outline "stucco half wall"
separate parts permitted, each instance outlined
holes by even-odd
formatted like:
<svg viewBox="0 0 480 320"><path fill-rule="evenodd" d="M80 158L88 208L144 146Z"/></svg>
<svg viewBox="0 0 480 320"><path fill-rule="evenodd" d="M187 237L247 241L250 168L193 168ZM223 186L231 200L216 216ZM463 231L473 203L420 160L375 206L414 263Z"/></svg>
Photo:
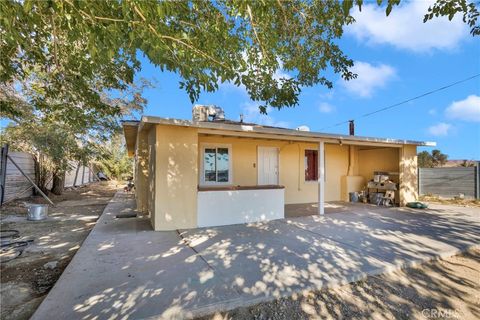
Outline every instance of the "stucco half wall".
<svg viewBox="0 0 480 320"><path fill-rule="evenodd" d="M204 227L235 224L247 223L280 219L284 218L284 188L276 189L263 189L241 190L207 191L198 192L198 227Z"/></svg>
<svg viewBox="0 0 480 320"><path fill-rule="evenodd" d="M155 156L151 156L151 161L155 161L154 170L150 171L153 177L149 177L154 181L154 190L153 209L150 213L153 227L156 230L170 230L197 227L197 205L198 165L197 161L198 143L198 136L196 128L185 128L174 126L162 126L158 125L152 129L155 133Z"/></svg>

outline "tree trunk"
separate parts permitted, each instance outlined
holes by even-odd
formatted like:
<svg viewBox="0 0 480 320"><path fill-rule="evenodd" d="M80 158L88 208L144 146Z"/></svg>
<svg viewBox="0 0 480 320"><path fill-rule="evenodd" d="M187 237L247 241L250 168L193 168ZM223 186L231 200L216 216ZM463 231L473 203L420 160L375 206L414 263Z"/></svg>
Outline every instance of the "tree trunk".
<svg viewBox="0 0 480 320"><path fill-rule="evenodd" d="M63 174L54 174L53 177L52 187L51 191L53 194L60 195L63 193L64 189L64 185L65 173L61 173Z"/></svg>
<svg viewBox="0 0 480 320"><path fill-rule="evenodd" d="M77 185L77 179L79 171L81 164L80 160L77 164L76 170L75 177L73 185L73 187L76 187Z"/></svg>
<svg viewBox="0 0 480 320"><path fill-rule="evenodd" d="M37 155L39 156L34 157L35 175L35 181L38 187L47 195L49 191L47 187L47 172L43 166L42 161L41 155ZM34 188L34 195L39 195L38 191Z"/></svg>

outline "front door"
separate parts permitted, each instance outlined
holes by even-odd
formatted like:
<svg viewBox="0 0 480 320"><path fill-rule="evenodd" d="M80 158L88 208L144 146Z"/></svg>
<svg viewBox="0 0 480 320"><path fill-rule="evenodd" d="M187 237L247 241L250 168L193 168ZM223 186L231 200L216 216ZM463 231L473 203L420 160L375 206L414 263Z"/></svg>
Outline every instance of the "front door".
<svg viewBox="0 0 480 320"><path fill-rule="evenodd" d="M278 148L272 147L258 147L258 185L278 185L278 177L279 173L278 166Z"/></svg>

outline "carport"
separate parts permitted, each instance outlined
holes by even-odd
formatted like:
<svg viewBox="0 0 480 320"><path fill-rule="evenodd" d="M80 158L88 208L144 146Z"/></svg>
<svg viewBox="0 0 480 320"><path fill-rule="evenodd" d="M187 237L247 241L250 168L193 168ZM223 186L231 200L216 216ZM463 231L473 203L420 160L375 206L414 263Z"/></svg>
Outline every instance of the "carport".
<svg viewBox="0 0 480 320"><path fill-rule="evenodd" d="M370 145L339 141L339 143L325 143L325 157L324 164L325 168L324 187L324 213L348 212L352 206L349 195L351 192L362 193L365 197L365 203L360 200L355 205L377 206L377 198L372 196L376 194L381 198L389 189L393 196L392 205L401 206L417 198L416 165L415 146L406 146L399 144L390 144ZM286 203L285 208L285 218L321 214L320 201L304 203ZM299 184L297 189L301 191L305 187Z"/></svg>

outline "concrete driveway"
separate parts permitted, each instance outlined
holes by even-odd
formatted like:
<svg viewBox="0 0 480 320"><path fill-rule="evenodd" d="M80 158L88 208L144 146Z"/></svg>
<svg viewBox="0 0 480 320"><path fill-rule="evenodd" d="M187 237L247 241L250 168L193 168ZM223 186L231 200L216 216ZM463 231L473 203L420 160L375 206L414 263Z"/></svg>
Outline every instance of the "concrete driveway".
<svg viewBox="0 0 480 320"><path fill-rule="evenodd" d="M389 209L359 204L348 206L348 210L319 216L308 216L248 225L237 225L170 232L152 232L145 218L116 219L115 214L132 212L133 200L124 194L118 194L108 206L94 229L32 319L50 319L53 314L60 318L109 319L179 318L200 316L219 310L226 310L288 295L305 290L315 290L348 282L438 257L452 255L480 243L480 216L479 209L437 205L426 211L395 208Z"/></svg>

